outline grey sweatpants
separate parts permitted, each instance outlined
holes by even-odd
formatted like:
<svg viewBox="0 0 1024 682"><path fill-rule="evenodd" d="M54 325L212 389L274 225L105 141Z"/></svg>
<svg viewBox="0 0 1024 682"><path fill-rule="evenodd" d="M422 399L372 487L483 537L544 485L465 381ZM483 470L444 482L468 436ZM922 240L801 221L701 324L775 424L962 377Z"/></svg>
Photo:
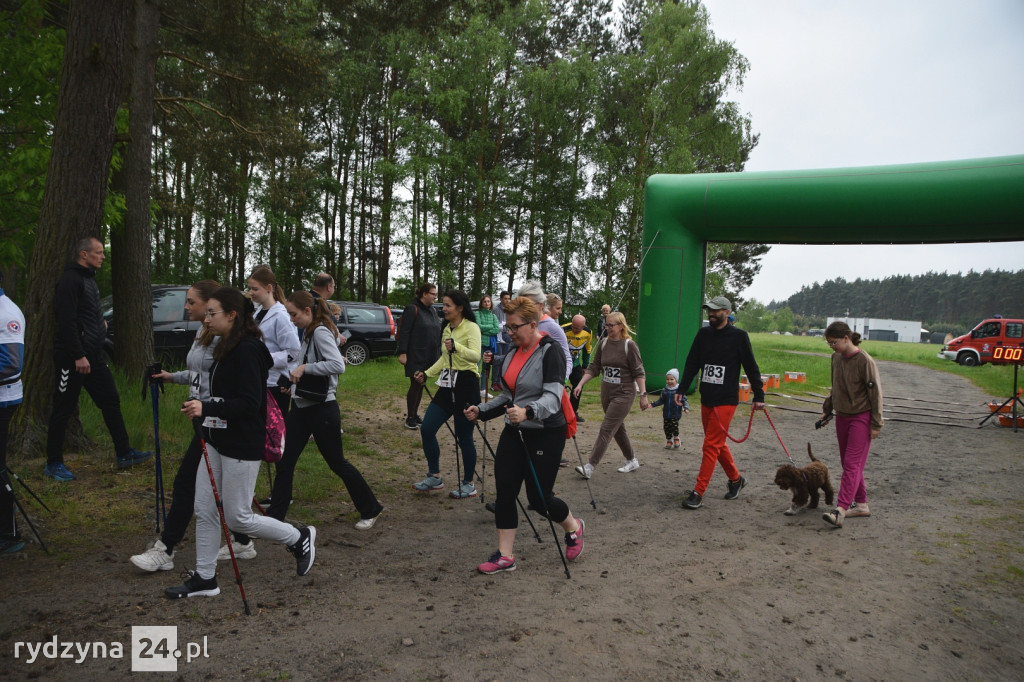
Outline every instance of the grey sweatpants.
<svg viewBox="0 0 1024 682"><path fill-rule="evenodd" d="M270 540L289 546L298 542L301 533L293 525L265 516L253 514L252 506L255 485L261 462L235 459L222 456L211 443L206 443L209 460L223 506L226 523L231 531L245 534L252 537ZM223 535L220 517L216 504L206 463L201 461L196 474L195 509L196 519L196 571L202 579L215 578L218 552Z"/></svg>

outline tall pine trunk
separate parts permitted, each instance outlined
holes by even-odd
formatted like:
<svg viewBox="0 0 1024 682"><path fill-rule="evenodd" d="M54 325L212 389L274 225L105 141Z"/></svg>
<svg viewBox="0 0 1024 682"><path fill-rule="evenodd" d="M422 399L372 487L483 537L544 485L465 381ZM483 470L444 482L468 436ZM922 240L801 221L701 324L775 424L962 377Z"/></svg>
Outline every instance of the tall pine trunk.
<svg viewBox="0 0 1024 682"><path fill-rule="evenodd" d="M73 258L77 240L101 234L111 156L115 135L115 118L123 90L125 66L124 42L130 0L71 0L52 147L37 232L30 264L29 285L26 325L26 353L23 379L26 385L40 388L27 392L18 420L14 449L24 453L39 450L44 440L54 382L52 350L55 327L54 306L55 284L66 262Z"/></svg>
<svg viewBox="0 0 1024 682"><path fill-rule="evenodd" d="M151 278L151 244L152 228L150 219L152 139L155 89L155 67L157 55L157 37L161 0L134 0L132 11L132 39L130 47L129 138L123 166L126 206L123 230L112 233L112 294L118 322L118 342L115 347L115 361L131 377L139 377L153 357L152 308L149 296L144 295L149 289Z"/></svg>

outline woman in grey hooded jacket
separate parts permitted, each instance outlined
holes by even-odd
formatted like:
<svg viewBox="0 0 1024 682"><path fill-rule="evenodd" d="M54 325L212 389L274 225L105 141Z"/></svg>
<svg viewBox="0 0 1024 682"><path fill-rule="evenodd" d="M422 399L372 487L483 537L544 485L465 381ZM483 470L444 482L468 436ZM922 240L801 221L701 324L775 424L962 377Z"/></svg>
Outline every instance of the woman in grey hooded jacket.
<svg viewBox="0 0 1024 682"><path fill-rule="evenodd" d="M572 562L583 552L583 520L573 516L567 504L552 493L566 439L567 426L562 407L565 372L564 358L559 343L538 331L539 309L531 299L519 296L506 306L506 328L514 345L514 350L505 356L500 375L502 393L484 405L468 407L464 412L468 420L490 419L504 414L505 424L497 446L494 469L496 489L495 516L499 549L477 569L484 574L515 570L516 564L513 549L518 521L516 499L525 480L528 500L534 508L549 511L551 519L562 526L565 532L566 558Z"/></svg>

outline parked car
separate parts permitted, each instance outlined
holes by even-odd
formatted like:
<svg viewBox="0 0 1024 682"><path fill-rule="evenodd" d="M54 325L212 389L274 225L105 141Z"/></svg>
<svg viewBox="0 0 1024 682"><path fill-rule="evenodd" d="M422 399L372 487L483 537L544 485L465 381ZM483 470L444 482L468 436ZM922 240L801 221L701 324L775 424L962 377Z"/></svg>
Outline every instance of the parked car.
<svg viewBox="0 0 1024 682"><path fill-rule="evenodd" d="M171 366L180 366L184 364L185 358L202 323L189 320L185 308L185 299L189 287L185 285L151 285L151 294L153 317L153 340L156 359ZM113 313L113 300L111 295L101 299L101 309L108 326L104 347L109 356L113 353L116 336L116 326Z"/></svg>
<svg viewBox="0 0 1024 682"><path fill-rule="evenodd" d="M339 331L348 332L349 339L342 348L347 364L362 365L367 359L393 354L397 349L394 321L388 307L369 303L330 301L340 306ZM202 323L189 320L185 308L185 299L189 287L185 285L152 285L151 292L153 315L154 352L157 359L172 367L181 367ZM114 318L112 296L101 299L101 308L108 327L104 347L108 354L112 354L116 340L116 324Z"/></svg>
<svg viewBox="0 0 1024 682"><path fill-rule="evenodd" d="M348 333L348 340L341 348L346 361L349 365L360 365L369 359L394 354L397 350L397 340L395 336L395 322L391 311L387 306L370 303L338 301L328 301L341 308L338 325L339 331Z"/></svg>
<svg viewBox="0 0 1024 682"><path fill-rule="evenodd" d="M965 366L975 366L987 363L1004 364L1021 362L1024 351L1024 320L1018 319L991 318L981 322L969 333L953 339L944 345L938 357L953 361Z"/></svg>

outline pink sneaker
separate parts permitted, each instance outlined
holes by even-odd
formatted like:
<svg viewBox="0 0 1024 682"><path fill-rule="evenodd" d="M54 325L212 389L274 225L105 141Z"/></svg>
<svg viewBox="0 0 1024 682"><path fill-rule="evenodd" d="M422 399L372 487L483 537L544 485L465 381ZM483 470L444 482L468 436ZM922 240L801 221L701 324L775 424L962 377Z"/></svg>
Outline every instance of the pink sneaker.
<svg viewBox="0 0 1024 682"><path fill-rule="evenodd" d="M566 553L566 557L568 561L573 561L579 557L582 553L584 548L584 543L583 538L585 527L584 521L577 517L579 527L575 533L565 533Z"/></svg>
<svg viewBox="0 0 1024 682"><path fill-rule="evenodd" d="M504 571L512 571L516 570L516 563L514 557L503 556L500 551L496 551L488 560L478 566L478 572L485 574L492 574Z"/></svg>

